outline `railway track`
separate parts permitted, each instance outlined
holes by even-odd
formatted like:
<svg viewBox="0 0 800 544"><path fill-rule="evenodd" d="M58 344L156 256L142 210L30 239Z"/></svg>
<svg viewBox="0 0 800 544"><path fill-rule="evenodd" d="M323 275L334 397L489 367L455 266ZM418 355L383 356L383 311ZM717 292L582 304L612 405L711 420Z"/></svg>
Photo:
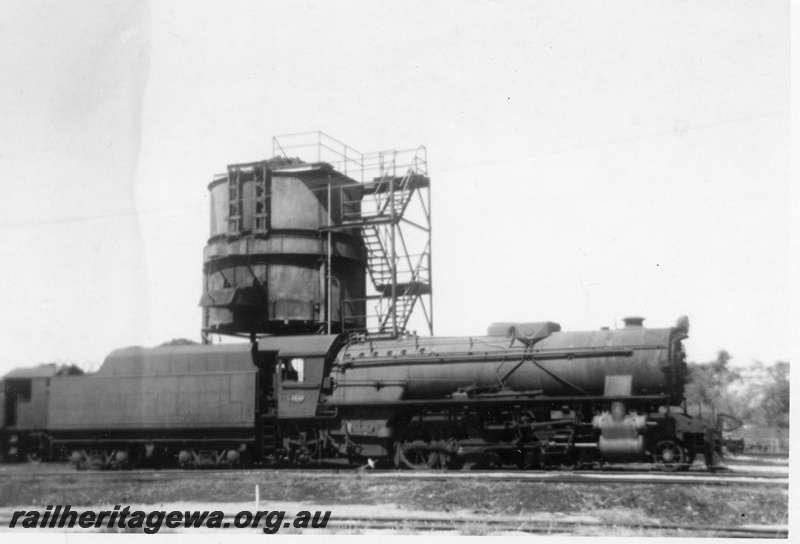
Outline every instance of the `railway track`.
<svg viewBox="0 0 800 544"><path fill-rule="evenodd" d="M402 532L438 532L446 531L492 533L521 533L554 535L565 534L579 535L587 529L599 529L608 528L647 531L673 531L683 536L711 535L715 537L738 538L788 538L788 526L783 525L703 526L667 523L627 522L620 523L585 520L565 520L561 519L535 520L516 518L453 518L445 519L429 517L399 517L361 517L331 518L327 527L347 529L398 530Z"/></svg>
<svg viewBox="0 0 800 544"><path fill-rule="evenodd" d="M331 530L356 533L366 530L385 531L400 534L435 532L456 532L460 534L481 534L516 533L554 535L581 535L593 531L612 532L616 530L639 531L668 531L676 534L670 536L708 536L732 538L788 538L788 525L768 525L712 526L650 522L613 522L590 519L582 519L503 517L444 517L432 515L428 516L331 516L325 529L313 529L312 533L325 533ZM234 525L234 515L226 514L222 521L226 532ZM0 516L0 531L9 530L10 516ZM202 528L190 530L205 533L218 530ZM260 531L259 527L250 527L251 531ZM79 532L88 532L80 528Z"/></svg>
<svg viewBox="0 0 800 544"><path fill-rule="evenodd" d="M456 480L472 481L590 484L661 484L702 486L765 485L788 486L787 475L755 472L737 472L703 473L698 472L672 473L631 471L619 472L545 472L471 471L467 472L441 471L349 470L345 471L320 469L303 471L283 469L271 470L229 470L179 470L139 471L96 471L74 472L67 470L6 473L1 477L16 481L68 478L72 480L81 479L139 482L147 482L214 479L221 477L257 477L281 475L314 479L332 479L355 478L399 480L450 481Z"/></svg>

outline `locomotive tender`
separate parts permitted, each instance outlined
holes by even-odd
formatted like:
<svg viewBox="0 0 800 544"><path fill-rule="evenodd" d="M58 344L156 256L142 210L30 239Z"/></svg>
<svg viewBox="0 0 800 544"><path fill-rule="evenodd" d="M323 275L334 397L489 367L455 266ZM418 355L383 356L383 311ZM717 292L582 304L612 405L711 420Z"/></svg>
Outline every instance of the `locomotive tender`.
<svg viewBox="0 0 800 544"><path fill-rule="evenodd" d="M302 465L343 460L360 464L384 461L406 469L459 468L468 462L479 466L568 467L613 462L651 462L666 470L686 469L700 453L710 467L720 450L717 430L687 415L684 398L687 370L682 342L688 335L688 319L682 317L673 328L645 329L640 318L627 318L625 329L570 332L551 322L494 324L480 337L421 337L406 331L412 309L420 306L432 331L429 183L423 147L412 152L405 171L397 166L400 152L382 152L375 160L344 145L343 163L305 162L287 157L231 166L211 183L211 234L204 254L203 333L249 337L250 343L169 345L153 348L129 347L112 352L97 372L85 374L76 368L48 365L11 371L0 383L0 454L4 459L37 461L68 456L78 467L107 468L177 464L184 467ZM401 230L403 223L419 230L422 244L414 255L404 251L415 239ZM339 144L319 132L317 156ZM370 164L380 165L378 175L362 180ZM347 175L349 161L354 163L362 181ZM411 202L419 203L419 215L412 216ZM374 303L378 314L367 314Z"/></svg>

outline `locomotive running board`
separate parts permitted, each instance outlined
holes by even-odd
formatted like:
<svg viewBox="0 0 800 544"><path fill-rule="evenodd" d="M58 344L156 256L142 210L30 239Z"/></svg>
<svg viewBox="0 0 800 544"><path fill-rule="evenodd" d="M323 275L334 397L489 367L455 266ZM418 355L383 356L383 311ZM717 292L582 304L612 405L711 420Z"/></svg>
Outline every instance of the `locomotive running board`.
<svg viewBox="0 0 800 544"><path fill-rule="evenodd" d="M431 408L457 406L508 405L558 403L572 404L578 401L583 402L594 402L605 403L619 401L648 401L665 405L669 404L669 397L661 395L656 396L644 395L636 396L590 396L580 397L570 396L548 397L492 397L419 400L375 402L326 402L319 406L330 407L344 407L361 408L365 407L398 408L402 407Z"/></svg>

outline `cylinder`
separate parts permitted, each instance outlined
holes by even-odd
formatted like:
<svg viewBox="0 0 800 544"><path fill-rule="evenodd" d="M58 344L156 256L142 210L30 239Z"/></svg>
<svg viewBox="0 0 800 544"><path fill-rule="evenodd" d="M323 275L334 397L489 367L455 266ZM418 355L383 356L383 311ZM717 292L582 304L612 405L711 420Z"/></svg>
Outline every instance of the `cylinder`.
<svg viewBox="0 0 800 544"><path fill-rule="evenodd" d="M628 414L620 416L618 410L620 403L612 403L612 413L607 413L597 416L593 419L593 427L601 432L598 444L599 452L605 460L634 460L642 457L644 450L644 440L642 434L646 427L646 417Z"/></svg>

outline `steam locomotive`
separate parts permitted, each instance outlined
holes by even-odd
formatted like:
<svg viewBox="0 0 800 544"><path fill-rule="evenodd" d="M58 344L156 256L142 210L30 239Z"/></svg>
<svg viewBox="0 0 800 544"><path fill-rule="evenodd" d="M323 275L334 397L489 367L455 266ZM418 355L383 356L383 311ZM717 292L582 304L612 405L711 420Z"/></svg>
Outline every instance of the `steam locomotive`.
<svg viewBox="0 0 800 544"><path fill-rule="evenodd" d="M143 463L192 467L252 465L291 466L330 462L381 463L407 469L459 468L463 466L570 467L623 462L648 462L666 470L687 469L701 453L709 466L721 450L715 429L688 415L681 405L687 370L682 342L688 335L688 321L684 317L673 328L651 329L630 318L623 329L565 333L556 322L492 324L486 337L416 337L376 340L356 334L267 337L252 343L124 348L111 353L96 373L86 374L50 365L12 371L0 383L1 450L7 459L38 461L68 455L79 468L126 468Z"/></svg>
<svg viewBox="0 0 800 544"><path fill-rule="evenodd" d="M5 459L37 461L68 456L78 467L105 468L174 464L186 467L300 465L331 462L383 463L410 469L457 468L464 466L570 467L615 462L651 462L666 470L686 469L700 453L710 466L721 449L715 428L687 415L683 392L688 373L682 343L690 329L684 317L671 328L645 329L641 318L628 320L624 329L569 333L553 322L493 324L485 337L432 337L430 191L424 147L412 150L402 168L397 150L364 156L345 146L340 167L286 157L232 165L210 183L211 231L204 253L203 333L249 337L251 342L126 348L111 352L97 372L85 374L73 366L46 365L9 372L0 383L0 453ZM407 333L409 317L417 304L426 316L431 337ZM317 157L341 144L320 133L314 134ZM370 318L366 310L373 306L382 310ZM378 172L363 179L372 164ZM403 224L414 231L403 235Z"/></svg>

